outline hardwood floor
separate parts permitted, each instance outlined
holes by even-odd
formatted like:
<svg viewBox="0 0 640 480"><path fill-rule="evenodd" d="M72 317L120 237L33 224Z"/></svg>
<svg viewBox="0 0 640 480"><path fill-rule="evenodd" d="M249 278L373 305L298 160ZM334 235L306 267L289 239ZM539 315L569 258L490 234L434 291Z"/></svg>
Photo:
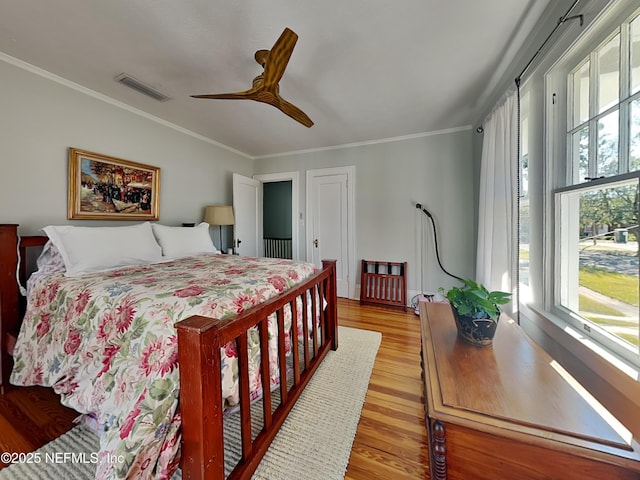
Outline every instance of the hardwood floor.
<svg viewBox="0 0 640 480"><path fill-rule="evenodd" d="M360 306L359 302L339 299L339 325L382 332L382 341L376 359L345 478L354 480L365 479L429 479L429 465L423 402L420 357L420 319L412 312L404 312L382 307Z"/></svg>
<svg viewBox="0 0 640 480"><path fill-rule="evenodd" d="M35 450L55 438L63 434L74 426L73 419L78 416L77 412L60 405L58 397L51 388L35 387L16 387L0 397L0 453L8 452L12 453L29 452ZM0 468L7 466L0 462Z"/></svg>
<svg viewBox="0 0 640 480"><path fill-rule="evenodd" d="M412 313L374 306L360 306L358 301L339 299L339 325L382 332L382 341L376 359L345 479L429 479L423 403L420 358L420 335L419 318ZM73 427L72 419L78 414L60 405L57 397L52 390L38 387L14 388L7 395L0 395L0 452L24 452L33 451Z"/></svg>

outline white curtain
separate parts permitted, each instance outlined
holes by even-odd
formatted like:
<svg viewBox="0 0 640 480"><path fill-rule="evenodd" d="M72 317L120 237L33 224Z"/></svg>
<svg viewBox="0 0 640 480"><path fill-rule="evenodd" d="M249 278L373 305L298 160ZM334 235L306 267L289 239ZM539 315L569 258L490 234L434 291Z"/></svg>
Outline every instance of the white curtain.
<svg viewBox="0 0 640 480"><path fill-rule="evenodd" d="M479 200L477 255L476 273L477 281L483 284L490 290L499 290L516 294L516 282L517 254L515 241L517 234L517 129L518 125L517 112L517 92L515 89L506 93L484 123ZM512 308L505 308L508 313L513 313Z"/></svg>

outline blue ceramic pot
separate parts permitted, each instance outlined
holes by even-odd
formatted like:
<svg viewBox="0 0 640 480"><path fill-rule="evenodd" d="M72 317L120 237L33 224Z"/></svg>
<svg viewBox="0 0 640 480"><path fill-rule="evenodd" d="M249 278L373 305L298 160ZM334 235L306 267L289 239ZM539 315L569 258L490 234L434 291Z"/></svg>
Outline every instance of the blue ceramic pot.
<svg viewBox="0 0 640 480"><path fill-rule="evenodd" d="M464 341L472 345L482 347L491 346L494 338L498 323L490 318L476 318L466 315L461 315L452 307L459 337Z"/></svg>

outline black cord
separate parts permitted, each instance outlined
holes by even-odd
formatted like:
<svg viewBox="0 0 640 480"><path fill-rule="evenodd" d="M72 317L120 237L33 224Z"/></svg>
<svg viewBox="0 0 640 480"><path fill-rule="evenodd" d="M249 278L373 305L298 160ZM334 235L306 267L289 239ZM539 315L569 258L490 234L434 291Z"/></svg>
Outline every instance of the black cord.
<svg viewBox="0 0 640 480"><path fill-rule="evenodd" d="M456 279L464 283L465 283L464 279L449 272L444 268L440 259L438 244L437 237L436 227L434 219L431 213L427 209L423 208L421 204L416 204L416 208L420 209L421 211L429 217L431 221L434 234L434 242L435 246L436 258L440 268L443 272L451 277Z"/></svg>

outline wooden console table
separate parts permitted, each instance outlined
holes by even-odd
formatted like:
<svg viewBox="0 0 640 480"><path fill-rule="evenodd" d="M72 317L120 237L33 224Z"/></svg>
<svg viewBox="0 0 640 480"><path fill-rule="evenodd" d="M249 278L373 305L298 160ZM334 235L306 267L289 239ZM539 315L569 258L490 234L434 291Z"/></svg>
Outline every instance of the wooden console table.
<svg viewBox="0 0 640 480"><path fill-rule="evenodd" d="M640 480L640 445L623 432L619 433L598 411L572 384L573 380L562 374L563 370L512 321L503 315L499 324L493 346L482 348L471 346L458 339L452 312L448 304L423 302L420 306L425 407L430 456L431 480L505 479L622 480Z"/></svg>

